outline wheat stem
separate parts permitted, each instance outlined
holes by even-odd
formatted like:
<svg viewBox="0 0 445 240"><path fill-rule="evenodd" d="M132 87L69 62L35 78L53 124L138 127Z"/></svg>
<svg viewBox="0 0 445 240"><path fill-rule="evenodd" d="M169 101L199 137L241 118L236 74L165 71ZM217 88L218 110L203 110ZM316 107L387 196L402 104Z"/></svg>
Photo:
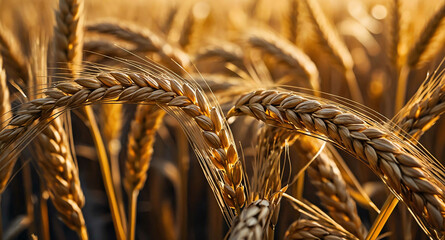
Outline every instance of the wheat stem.
<svg viewBox="0 0 445 240"><path fill-rule="evenodd" d="M137 199L139 194L139 190L133 190L133 191L129 196L128 204L129 204L128 210L129 212L128 222L127 233L127 237L126 239L130 240L134 240L135 238L136 221L137 213Z"/></svg>
<svg viewBox="0 0 445 240"><path fill-rule="evenodd" d="M366 240L373 240L377 239L377 238L384 226L394 209L397 205L399 201L393 194L390 194L390 195L385 202L381 210L381 211L370 230L366 238Z"/></svg>
<svg viewBox="0 0 445 240"><path fill-rule="evenodd" d="M120 212L116 198L115 192L113 187L111 173L106 152L105 146L103 141L93 112L91 107L87 105L84 109L87 116L89 120L89 125L97 151L100 167L106 190L109 202L113 220L114 226L116 232L117 238L121 240L125 239L125 231L123 228L122 216L120 216Z"/></svg>

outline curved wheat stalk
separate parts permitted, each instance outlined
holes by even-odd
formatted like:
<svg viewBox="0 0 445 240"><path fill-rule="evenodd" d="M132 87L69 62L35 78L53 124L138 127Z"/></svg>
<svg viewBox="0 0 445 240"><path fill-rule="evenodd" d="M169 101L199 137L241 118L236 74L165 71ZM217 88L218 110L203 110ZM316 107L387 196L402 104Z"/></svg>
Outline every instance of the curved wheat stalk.
<svg viewBox="0 0 445 240"><path fill-rule="evenodd" d="M125 164L125 173L123 183L129 197L130 210L129 224L127 236L127 239L134 239L136 216L136 205L138 193L144 186L150 164L153 151L153 146L155 139L155 134L160 125L165 112L160 110L157 106L149 105L139 105L136 110L136 114L131 124L131 129L129 134L127 158Z"/></svg>
<svg viewBox="0 0 445 240"><path fill-rule="evenodd" d="M215 45L206 46L198 50L198 51L195 55L195 61L204 61L211 58L220 59L226 63L230 62L236 66L240 69L245 70L246 68L244 64L244 54L241 48L237 45L230 43L226 42L222 42Z"/></svg>
<svg viewBox="0 0 445 240"><path fill-rule="evenodd" d="M34 129L30 125L37 120L41 124L45 124L48 118L60 109L71 109L95 103L104 102L149 103L167 107L178 107L199 126L201 136L205 142L201 155L210 160L215 170L222 181L222 188L214 190L221 193L227 205L235 209L239 212L245 201L244 187L242 183L242 167L228 128L225 124L224 119L218 109L214 107L210 107L209 103L202 90L171 75L155 75L147 73L134 73L110 72L100 74L94 77L77 79L73 82L65 82L57 84L45 92L46 97L34 100L24 104L10 122L8 128L3 130L0 134L0 160L4 160L11 154L7 151L11 146L11 142L17 141L21 142L29 136L25 135Z"/></svg>
<svg viewBox="0 0 445 240"><path fill-rule="evenodd" d="M284 237L285 240L313 239L332 240L351 239L355 239L348 234L339 229L335 228L336 227L330 225L325 222L317 222L313 220L301 219L291 224L287 230Z"/></svg>
<svg viewBox="0 0 445 240"><path fill-rule="evenodd" d="M229 112L229 116L238 115L249 115L270 124L298 130L324 137L343 147L355 156L363 161L386 183L388 187L402 199L423 226L426 233L433 237L438 238L444 235L445 199L443 189L445 189L440 177L433 174L425 165L426 163L410 153L413 149L408 145L403 147L399 145L400 140L394 134L380 129L371 123L365 121L362 117L339 108L326 101L311 100L296 93L258 90L242 96L236 103L234 108Z"/></svg>
<svg viewBox="0 0 445 240"><path fill-rule="evenodd" d="M323 12L319 4L316 0L305 0L304 2L308 10L309 16L317 34L318 41L319 41L321 46L324 50L342 70L344 74L353 100L363 103L363 98L353 70L354 63L351 55L345 44L341 39L338 33L329 21Z"/></svg>
<svg viewBox="0 0 445 240"><path fill-rule="evenodd" d="M317 68L311 59L301 50L295 46L291 43L270 33L263 32L259 32L248 35L248 43L254 47L273 56L278 59L287 64L293 69L297 69L303 73L304 78L309 80L312 89L316 91L320 91L319 80L319 73Z"/></svg>
<svg viewBox="0 0 445 240"><path fill-rule="evenodd" d="M186 67L190 65L189 59L186 53L170 44L163 38L148 29L132 24L127 24L108 22L103 22L101 23L91 24L87 26L87 31L110 35L122 40L132 43L136 45L135 51L144 52L154 52L160 55L163 59L165 63L171 63L171 58L182 66Z"/></svg>
<svg viewBox="0 0 445 240"><path fill-rule="evenodd" d="M52 121L50 125L41 132L37 138L39 157L37 163L39 167L41 175L49 191L51 199L55 207L60 214L61 218L66 225L78 233L80 239L88 239L83 215L81 209L84 204L84 196L80 186L78 170L69 150L68 138L64 130L60 119L58 118Z"/></svg>

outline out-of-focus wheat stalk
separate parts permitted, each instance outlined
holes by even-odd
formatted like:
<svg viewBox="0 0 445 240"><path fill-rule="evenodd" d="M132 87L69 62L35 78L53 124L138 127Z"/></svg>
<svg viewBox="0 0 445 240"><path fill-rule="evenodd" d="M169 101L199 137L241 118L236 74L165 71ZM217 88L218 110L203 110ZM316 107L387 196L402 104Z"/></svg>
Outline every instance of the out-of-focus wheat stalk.
<svg viewBox="0 0 445 240"><path fill-rule="evenodd" d="M0 54L0 87L1 91L0 96L0 127L1 129L5 128L7 123L12 115L10 111L11 108L9 96L9 90L7 84L6 74L3 65L3 60ZM0 194L4 191L9 180L11 176L13 168L15 164L15 160L11 159L3 161L0 165L0 174L1 178L0 185Z"/></svg>

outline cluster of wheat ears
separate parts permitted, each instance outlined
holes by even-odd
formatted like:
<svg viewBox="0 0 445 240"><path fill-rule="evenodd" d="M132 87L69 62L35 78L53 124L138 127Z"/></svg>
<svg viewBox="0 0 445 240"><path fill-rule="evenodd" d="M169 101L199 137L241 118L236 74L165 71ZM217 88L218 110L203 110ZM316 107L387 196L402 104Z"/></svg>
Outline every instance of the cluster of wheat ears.
<svg viewBox="0 0 445 240"><path fill-rule="evenodd" d="M441 162L445 157L445 122L439 118L445 110L445 80L443 60L445 53L445 1L371 0L310 0L142 1L109 0L3 1L0 5L0 185L1 200L0 235L5 239L201 239L445 239L445 169Z"/></svg>

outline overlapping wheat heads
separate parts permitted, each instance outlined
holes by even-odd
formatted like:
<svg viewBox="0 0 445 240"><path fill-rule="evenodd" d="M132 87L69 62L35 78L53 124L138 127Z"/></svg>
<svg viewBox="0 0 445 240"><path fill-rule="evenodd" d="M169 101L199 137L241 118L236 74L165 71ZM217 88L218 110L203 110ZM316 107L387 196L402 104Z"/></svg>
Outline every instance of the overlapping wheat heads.
<svg viewBox="0 0 445 240"><path fill-rule="evenodd" d="M209 102L202 91L193 85L166 73L160 74L112 72L98 74L93 77L76 79L75 82L65 82L59 83L45 91L46 97L30 101L22 106L11 120L6 128L0 134L1 160L7 159L12 142L16 140L20 141L31 136L27 135L38 128L30 126L36 121L44 126L48 118L62 109L71 109L95 103L112 101L116 102L137 103L149 103L167 107L178 107L199 126L201 136L206 143L200 153L206 158L210 158L221 179L221 188L214 191L220 191L226 204L239 212L245 201L245 192L242 180L243 171L229 130L218 108L210 107Z"/></svg>
<svg viewBox="0 0 445 240"><path fill-rule="evenodd" d="M249 115L268 123L324 137L343 147L351 153L366 163L388 186L394 192L403 200L423 226L425 231L432 237L439 238L444 234L445 198L443 190L444 186L442 180L433 174L419 157L410 146L401 145L401 141L393 134L377 127L358 115L347 111L322 100L313 100L293 92L267 91L259 90L244 95L240 97L228 115Z"/></svg>
<svg viewBox="0 0 445 240"><path fill-rule="evenodd" d="M265 200L256 200L244 208L243 210L235 222L228 237L229 240L244 239L252 240L257 239L263 239L267 236L266 233L271 218L270 211L271 213L270 205L269 201Z"/></svg>

